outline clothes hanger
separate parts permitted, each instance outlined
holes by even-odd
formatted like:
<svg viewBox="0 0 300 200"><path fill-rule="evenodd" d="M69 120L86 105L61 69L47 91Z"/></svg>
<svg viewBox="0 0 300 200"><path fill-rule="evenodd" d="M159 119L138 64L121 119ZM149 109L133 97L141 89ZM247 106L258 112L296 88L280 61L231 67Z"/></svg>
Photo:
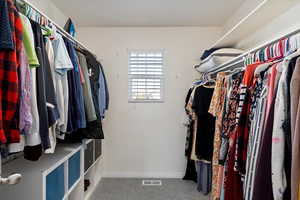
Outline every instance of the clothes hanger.
<svg viewBox="0 0 300 200"><path fill-rule="evenodd" d="M238 67L230 71L230 74L235 74L244 70L245 68L245 66L240 66L242 67Z"/></svg>
<svg viewBox="0 0 300 200"><path fill-rule="evenodd" d="M43 35L49 37L52 35L52 31L48 28L45 26L41 26L42 32Z"/></svg>
<svg viewBox="0 0 300 200"><path fill-rule="evenodd" d="M285 59L285 61L289 61L296 57L299 57L300 55L300 49L298 49L298 50L285 57L284 61Z"/></svg>
<svg viewBox="0 0 300 200"><path fill-rule="evenodd" d="M215 86L215 81L216 80L212 79L211 75L207 75L206 77L207 79L205 83L203 85L204 87L209 88L214 88Z"/></svg>
<svg viewBox="0 0 300 200"><path fill-rule="evenodd" d="M293 52L291 53L285 57L285 61L289 61L294 58L300 56L300 36L299 34L295 36L290 39L290 45L291 47L289 52Z"/></svg>

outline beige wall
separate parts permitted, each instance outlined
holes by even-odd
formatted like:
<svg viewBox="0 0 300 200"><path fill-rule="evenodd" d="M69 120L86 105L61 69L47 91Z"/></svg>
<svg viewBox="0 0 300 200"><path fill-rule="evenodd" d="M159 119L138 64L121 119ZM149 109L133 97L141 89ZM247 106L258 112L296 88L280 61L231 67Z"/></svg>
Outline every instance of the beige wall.
<svg viewBox="0 0 300 200"><path fill-rule="evenodd" d="M186 132L182 124L184 112L184 102L187 91L191 85L193 78L199 76L192 67L199 62L199 58L202 51L210 46L220 35L220 29L216 28L82 28L78 30L78 38L92 49L102 61L108 81L110 93L110 108L106 119L103 123L106 137L104 141L104 163L105 167L104 172L105 176L128 177L182 177L185 167L184 149ZM144 50L161 49L165 50L166 73L165 92L165 103L159 103L133 104L128 102L128 49L140 49Z"/></svg>

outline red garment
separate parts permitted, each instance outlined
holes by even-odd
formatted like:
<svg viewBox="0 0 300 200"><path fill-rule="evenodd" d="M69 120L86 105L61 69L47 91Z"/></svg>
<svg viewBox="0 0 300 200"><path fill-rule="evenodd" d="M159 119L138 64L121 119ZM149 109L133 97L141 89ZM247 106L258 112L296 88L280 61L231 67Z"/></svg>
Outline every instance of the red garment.
<svg viewBox="0 0 300 200"><path fill-rule="evenodd" d="M236 123L236 116L240 98L239 89L243 77L243 73L240 73L234 80L232 84L232 88L228 104L228 111L225 116L223 124L225 129L227 126L227 134L229 142L228 148L227 152L226 163L224 167L225 172L224 177L224 196L225 200L242 200L243 196L242 189L243 188L240 174L234 170L235 159L236 139L237 132L236 129L237 128ZM222 168L219 169L222 170Z"/></svg>
<svg viewBox="0 0 300 200"><path fill-rule="evenodd" d="M275 94L276 74L277 76L277 67L278 63L274 64L271 68L271 70L269 74L267 75L269 76L268 79L268 89L269 87L267 102L267 112L266 116L269 116L270 108L271 108L271 104Z"/></svg>
<svg viewBox="0 0 300 200"><path fill-rule="evenodd" d="M14 44L14 50L1 50L0 53L0 143L15 143L19 142L20 138L20 132L18 126L18 109L20 92L19 90L19 86L18 69L20 64L19 61L19 55L21 51L22 38L23 30L22 23L16 8L11 0L7 0L9 17L9 22L11 26L12 37Z"/></svg>
<svg viewBox="0 0 300 200"><path fill-rule="evenodd" d="M240 94L239 107L237 117L237 121L238 123L236 131L237 131L236 140L237 140L236 144L235 155L235 170L240 172L242 176L246 173L246 169L247 149L249 136L250 124L250 120L249 116L251 105L251 90L252 88L255 84L254 77L254 73L256 69L262 63L257 63L249 65L248 65L245 71L244 75L240 89Z"/></svg>
<svg viewBox="0 0 300 200"><path fill-rule="evenodd" d="M237 132L236 132L230 136L229 148L228 155L227 163L224 181L224 200L243 200L243 185L242 183L240 174L236 171L234 170L235 160L234 161L236 146L236 141Z"/></svg>

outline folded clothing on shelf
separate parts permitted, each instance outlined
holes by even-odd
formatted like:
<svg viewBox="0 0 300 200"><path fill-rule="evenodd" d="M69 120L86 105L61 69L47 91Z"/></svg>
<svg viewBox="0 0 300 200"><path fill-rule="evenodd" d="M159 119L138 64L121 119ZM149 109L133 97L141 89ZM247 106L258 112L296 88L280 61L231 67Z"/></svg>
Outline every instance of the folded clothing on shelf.
<svg viewBox="0 0 300 200"><path fill-rule="evenodd" d="M201 72L205 72L219 66L220 65L230 60L231 59L240 55L244 52L243 50L231 48L222 48L212 52L210 55L203 60L201 62L197 68L196 67L197 71Z"/></svg>

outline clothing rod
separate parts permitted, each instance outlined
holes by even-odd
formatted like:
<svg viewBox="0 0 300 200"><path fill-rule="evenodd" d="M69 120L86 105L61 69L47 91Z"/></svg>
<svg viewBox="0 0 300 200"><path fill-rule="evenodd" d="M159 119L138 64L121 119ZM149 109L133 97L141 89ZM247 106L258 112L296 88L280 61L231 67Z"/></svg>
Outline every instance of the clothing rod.
<svg viewBox="0 0 300 200"><path fill-rule="evenodd" d="M28 0L17 0L20 1L26 4L36 11L37 12L44 17L53 24L62 35L71 40L83 48L87 50L89 50L88 48L76 39L62 28L53 20L45 14L32 4L33 3L28 2Z"/></svg>
<svg viewBox="0 0 300 200"><path fill-rule="evenodd" d="M299 28L295 30L286 34L284 34L281 36L275 39L269 41L254 48L240 55L221 65L217 68L213 69L207 73L211 74L212 73L220 72L221 69L224 70L229 67L233 65L238 62L242 62L247 55L254 53L263 48L271 45L281 40L282 39L290 37L299 33L300 33L300 28Z"/></svg>

